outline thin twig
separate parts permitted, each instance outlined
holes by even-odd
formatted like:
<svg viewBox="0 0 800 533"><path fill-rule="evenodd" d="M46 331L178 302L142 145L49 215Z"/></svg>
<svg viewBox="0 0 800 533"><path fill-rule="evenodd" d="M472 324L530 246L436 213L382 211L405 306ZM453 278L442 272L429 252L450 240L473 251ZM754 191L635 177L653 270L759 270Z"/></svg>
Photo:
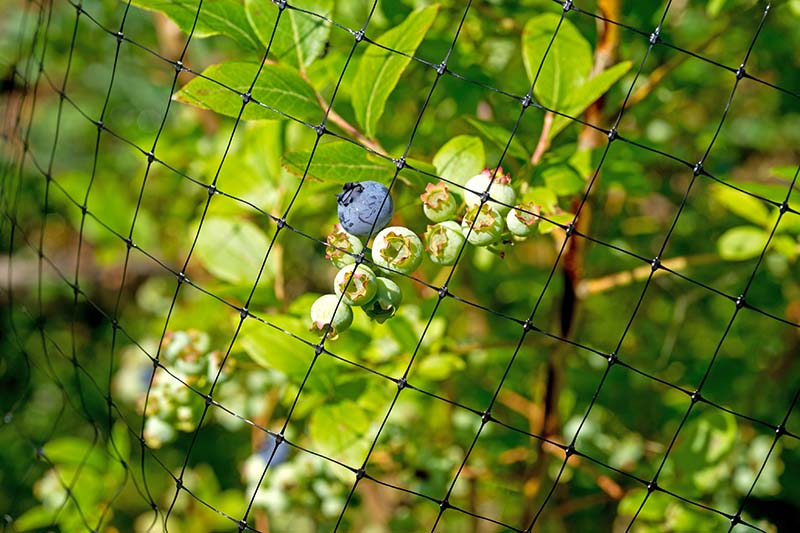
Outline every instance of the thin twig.
<svg viewBox="0 0 800 533"><path fill-rule="evenodd" d="M579 298L584 298L616 288L626 286L645 279L650 275L653 268L649 265L643 265L633 269L611 274L598 278L583 280L577 286L576 293ZM662 265L672 270L680 270L689 266L713 263L720 260L718 255L709 253L690 256L682 256L662 261ZM654 276L667 275L667 270L661 269L655 271Z"/></svg>
<svg viewBox="0 0 800 533"><path fill-rule="evenodd" d="M539 163L543 155L550 148L550 133L555 117L554 113L547 111L545 114L541 133L536 147L531 159L531 164L535 166Z"/></svg>

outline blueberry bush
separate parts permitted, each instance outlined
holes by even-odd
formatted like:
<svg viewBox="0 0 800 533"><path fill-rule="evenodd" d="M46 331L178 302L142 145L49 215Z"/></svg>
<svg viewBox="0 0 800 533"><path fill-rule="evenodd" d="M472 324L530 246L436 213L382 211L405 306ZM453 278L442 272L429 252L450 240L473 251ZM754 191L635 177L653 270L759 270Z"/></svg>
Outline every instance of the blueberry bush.
<svg viewBox="0 0 800 533"><path fill-rule="evenodd" d="M37 2L10 1L0 22L0 62L3 66L2 237L3 260L0 461L0 503L8 531L414 531L625 531L791 530L800 524L800 410L793 407L800 384L800 320L798 144L800 140L800 3L729 0L654 2L623 0L552 1L362 0L100 0Z"/></svg>

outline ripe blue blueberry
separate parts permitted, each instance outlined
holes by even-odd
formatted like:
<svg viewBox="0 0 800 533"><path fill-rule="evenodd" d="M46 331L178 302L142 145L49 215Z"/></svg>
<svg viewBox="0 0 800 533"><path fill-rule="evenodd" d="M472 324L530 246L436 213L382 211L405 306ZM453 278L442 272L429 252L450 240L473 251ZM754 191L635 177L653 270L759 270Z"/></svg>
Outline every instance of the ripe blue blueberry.
<svg viewBox="0 0 800 533"><path fill-rule="evenodd" d="M378 182L372 181L365 181L353 183L349 182L344 185L343 192L337 195L338 211L338 218L344 230L353 235L360 236L368 236L371 232L375 234L388 225L392 217L394 208L392 199L387 188Z"/></svg>

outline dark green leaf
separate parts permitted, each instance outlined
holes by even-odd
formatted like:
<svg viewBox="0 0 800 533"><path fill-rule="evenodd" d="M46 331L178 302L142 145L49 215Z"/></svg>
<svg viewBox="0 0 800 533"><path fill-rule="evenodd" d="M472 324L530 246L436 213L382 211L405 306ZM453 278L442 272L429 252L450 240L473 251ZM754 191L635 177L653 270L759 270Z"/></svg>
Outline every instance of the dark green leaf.
<svg viewBox="0 0 800 533"><path fill-rule="evenodd" d="M257 63L237 62L232 61L211 66L203 72L204 76L220 82L216 83L202 77L196 77L175 94L174 98L179 101L236 118L242 108L243 98L230 90L231 88L242 93L247 92L260 67ZM273 64L265 64L251 93L254 100L297 119L309 122L317 122L322 118L322 112L313 90L294 68ZM285 118L281 114L251 101L245 108L241 118L247 120Z"/></svg>
<svg viewBox="0 0 800 533"><path fill-rule="evenodd" d="M403 72L411 61L409 58L374 45L369 46L360 60L352 93L352 102L357 120L368 137L374 137L378 121L383 113L387 99L397 85ZM438 4L413 11L405 21L374 40L382 45L404 54L413 55L434 21L438 10Z"/></svg>
<svg viewBox="0 0 800 533"><path fill-rule="evenodd" d="M276 4L270 0L245 0L246 15L263 46L268 46L272 37L271 56L301 69L309 65L323 53L330 33L330 24L321 18L293 9L285 9L273 37L276 19L280 10ZM320 14L327 17L331 15L333 8L333 0L301 0L292 2L292 6Z"/></svg>
<svg viewBox="0 0 800 533"><path fill-rule="evenodd" d="M198 7L201 3L197 0L132 0L133 5L149 10L163 13L177 24L184 33L191 33L194 25L193 37L206 37L214 35L225 35L244 47L260 51L262 47L257 36L251 27L241 0L216 0L202 2L202 7L198 14Z"/></svg>

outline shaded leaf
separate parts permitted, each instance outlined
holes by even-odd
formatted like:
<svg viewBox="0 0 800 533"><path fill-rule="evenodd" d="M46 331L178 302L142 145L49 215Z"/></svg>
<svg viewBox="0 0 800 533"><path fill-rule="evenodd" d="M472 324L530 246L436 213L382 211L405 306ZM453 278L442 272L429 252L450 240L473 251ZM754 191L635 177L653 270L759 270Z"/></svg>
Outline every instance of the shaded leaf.
<svg viewBox="0 0 800 533"><path fill-rule="evenodd" d="M352 104L355 111L356 118L368 137L375 137L377 122L383 113L387 99L398 83L403 72L412 60L407 57L371 44L360 60L352 93ZM377 43L405 54L413 55L434 21L438 10L438 4L413 11L402 23L375 39Z"/></svg>
<svg viewBox="0 0 800 533"><path fill-rule="evenodd" d="M484 167L486 162L483 143L479 138L473 136L461 135L449 140L434 156L433 161L437 174L444 178L463 185L473 176L480 173Z"/></svg>
<svg viewBox="0 0 800 533"><path fill-rule="evenodd" d="M189 34L194 26L193 37L206 37L214 35L225 35L244 47L255 50L261 50L262 46L248 20L242 0L222 0L204 1L198 14L199 0L133 0L132 4L141 8L162 13L171 19L184 33Z"/></svg>
<svg viewBox="0 0 800 533"><path fill-rule="evenodd" d="M203 72L204 77L195 77L173 96L176 100L232 117L238 117L243 102L242 97L230 90L230 88L246 94L260 66L256 63L240 62L231 61L211 66ZM323 115L313 90L294 68L273 64L265 64L252 91L252 99L297 119L309 122L319 121ZM251 101L245 108L241 118L247 120L264 119L281 119L285 116L268 108ZM219 84L205 78L215 79Z"/></svg>

